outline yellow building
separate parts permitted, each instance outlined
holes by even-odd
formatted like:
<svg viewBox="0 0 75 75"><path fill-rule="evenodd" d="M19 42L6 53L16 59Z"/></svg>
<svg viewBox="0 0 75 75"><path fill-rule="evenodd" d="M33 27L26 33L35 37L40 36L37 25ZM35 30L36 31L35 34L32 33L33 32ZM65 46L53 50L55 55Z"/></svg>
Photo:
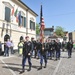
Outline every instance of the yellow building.
<svg viewBox="0 0 75 75"><path fill-rule="evenodd" d="M12 40L13 40L14 45L15 47L13 48L17 49L17 45L19 41L20 36L26 37L24 36L28 35L30 38L30 40L32 36L33 37L36 39L36 28L35 30L36 24L36 18L38 15L31 9L25 4L20 0L0 0L0 10L1 8L0 13L0 39L3 43L5 39L3 39L7 37L6 34L11 37L9 38Z"/></svg>

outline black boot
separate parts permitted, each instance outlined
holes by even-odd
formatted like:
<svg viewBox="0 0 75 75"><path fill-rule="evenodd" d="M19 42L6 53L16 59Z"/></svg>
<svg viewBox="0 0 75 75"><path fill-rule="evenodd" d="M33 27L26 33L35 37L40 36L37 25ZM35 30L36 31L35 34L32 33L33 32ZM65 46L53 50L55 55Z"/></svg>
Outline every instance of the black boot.
<svg viewBox="0 0 75 75"><path fill-rule="evenodd" d="M39 70L43 69L42 68L42 63L38 69Z"/></svg>
<svg viewBox="0 0 75 75"><path fill-rule="evenodd" d="M47 63L46 62L44 68L46 68L47 67Z"/></svg>
<svg viewBox="0 0 75 75"><path fill-rule="evenodd" d="M25 71L23 66L22 71L20 71L20 74L24 73Z"/></svg>
<svg viewBox="0 0 75 75"><path fill-rule="evenodd" d="M31 71L31 67L30 65L28 71Z"/></svg>

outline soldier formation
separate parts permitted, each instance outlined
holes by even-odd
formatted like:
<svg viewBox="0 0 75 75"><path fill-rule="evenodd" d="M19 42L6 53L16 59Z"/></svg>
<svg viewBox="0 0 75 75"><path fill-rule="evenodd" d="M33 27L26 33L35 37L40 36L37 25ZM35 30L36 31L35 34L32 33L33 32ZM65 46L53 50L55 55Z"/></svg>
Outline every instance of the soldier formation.
<svg viewBox="0 0 75 75"><path fill-rule="evenodd" d="M64 44L65 46L65 43L61 43L58 39L54 40L46 40L42 43L41 44L40 40L35 41L33 37L31 40L32 41L29 41L29 37L27 35L25 38L26 40L23 45L23 50L22 54L23 52L22 66L22 71L19 73L23 73L25 70L26 59L28 58L29 67L28 71L32 70L31 69L32 64L31 61L31 57L33 57L37 59L40 59L40 67L37 69L40 70L42 69L43 62L43 60L45 65L44 66L45 69L47 67L47 63L48 59L52 60L52 59L56 60L60 60L61 53L61 49L63 52L65 49ZM71 58L73 45L72 41L68 41L66 47L66 48L68 52L68 58Z"/></svg>
<svg viewBox="0 0 75 75"><path fill-rule="evenodd" d="M39 64L40 62L40 65L38 69L39 70L41 70L43 67L42 68L43 62L44 61L44 68L48 67L47 66L47 61L50 60L57 60L55 61L60 60L61 55L61 51L65 51L65 47L68 53L68 58L71 58L72 54L73 42L71 40L66 43L64 42L61 43L58 39L54 40L51 40L47 39L42 43L41 44L40 40L35 41L34 38L31 38L31 41L29 41L29 36L26 36L24 42L23 39L20 39L20 42L18 44L18 52L20 56L24 56L22 58L22 72L21 70L20 74L24 72L25 70L26 60L28 59L29 68L28 71L30 71L32 66L31 58L33 57L37 59L40 59ZM10 42L9 38L4 44L5 48L4 46L5 50L4 48L4 54L5 56L9 56L9 49L11 49L11 54L13 54L13 47L14 45L12 41ZM0 41L0 53L2 49L2 44Z"/></svg>

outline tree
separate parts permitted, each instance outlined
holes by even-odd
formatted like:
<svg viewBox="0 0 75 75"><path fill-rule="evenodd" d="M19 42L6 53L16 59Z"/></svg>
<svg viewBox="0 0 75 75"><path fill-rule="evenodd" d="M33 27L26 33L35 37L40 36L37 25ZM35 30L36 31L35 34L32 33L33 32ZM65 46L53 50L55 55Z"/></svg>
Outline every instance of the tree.
<svg viewBox="0 0 75 75"><path fill-rule="evenodd" d="M60 27L62 26L57 26L55 30L56 35L63 37L64 37L64 28Z"/></svg>
<svg viewBox="0 0 75 75"><path fill-rule="evenodd" d="M36 24L36 34L38 35L40 32L40 28L39 24Z"/></svg>

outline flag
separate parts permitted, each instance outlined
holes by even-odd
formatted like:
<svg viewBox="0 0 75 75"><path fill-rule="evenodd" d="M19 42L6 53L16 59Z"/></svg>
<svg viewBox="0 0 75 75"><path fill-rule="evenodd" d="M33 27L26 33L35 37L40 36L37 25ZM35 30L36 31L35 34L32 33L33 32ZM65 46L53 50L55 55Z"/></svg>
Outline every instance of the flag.
<svg viewBox="0 0 75 75"><path fill-rule="evenodd" d="M16 17L18 12L18 8L17 8L14 14L15 18Z"/></svg>
<svg viewBox="0 0 75 75"><path fill-rule="evenodd" d="M21 11L19 11L18 18L20 28L22 25L21 13Z"/></svg>
<svg viewBox="0 0 75 75"><path fill-rule="evenodd" d="M14 15L16 18L16 22L18 22L18 8L17 8L14 14Z"/></svg>
<svg viewBox="0 0 75 75"><path fill-rule="evenodd" d="M11 15L13 16L14 14L14 6L12 9Z"/></svg>
<svg viewBox="0 0 75 75"><path fill-rule="evenodd" d="M44 30L45 28L43 15L42 10L42 6L41 4L40 16L40 42L43 43L44 41Z"/></svg>
<svg viewBox="0 0 75 75"><path fill-rule="evenodd" d="M11 22L13 22L14 16L14 8L13 6L11 13Z"/></svg>

